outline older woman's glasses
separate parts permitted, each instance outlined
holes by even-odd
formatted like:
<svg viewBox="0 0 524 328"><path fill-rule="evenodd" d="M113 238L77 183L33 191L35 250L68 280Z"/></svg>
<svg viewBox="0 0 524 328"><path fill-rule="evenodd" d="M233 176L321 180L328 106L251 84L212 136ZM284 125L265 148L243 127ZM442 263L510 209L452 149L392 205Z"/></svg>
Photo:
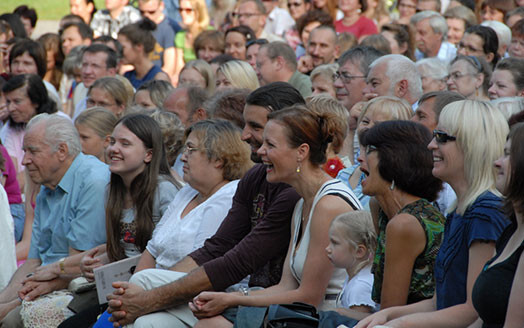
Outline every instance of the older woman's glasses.
<svg viewBox="0 0 524 328"><path fill-rule="evenodd" d="M187 154L188 156L194 153L195 152L200 150L200 148L196 147L192 147L188 145L184 145L182 149L182 154Z"/></svg>
<svg viewBox="0 0 524 328"><path fill-rule="evenodd" d="M457 137L449 135L446 132L438 130L434 130L433 133L433 137L435 138L436 142L440 144L444 144L448 142L449 141L455 141Z"/></svg>

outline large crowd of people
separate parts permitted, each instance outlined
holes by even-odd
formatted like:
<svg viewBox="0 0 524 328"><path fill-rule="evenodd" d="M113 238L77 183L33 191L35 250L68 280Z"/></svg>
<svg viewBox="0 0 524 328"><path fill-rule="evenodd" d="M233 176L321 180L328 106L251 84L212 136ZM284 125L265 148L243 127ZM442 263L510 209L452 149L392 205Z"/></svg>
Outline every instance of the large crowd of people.
<svg viewBox="0 0 524 328"><path fill-rule="evenodd" d="M0 322L1 327L273 327L307 323L307 327L407 328L411 327L524 328L524 177L517 168L524 163L524 0L105 0L105 8L96 8L94 0L69 0L70 13L60 19L58 30L42 34L36 29L39 13L25 3L0 15ZM108 295L102 293L101 272L108 272L135 262L127 277L118 272Z"/></svg>

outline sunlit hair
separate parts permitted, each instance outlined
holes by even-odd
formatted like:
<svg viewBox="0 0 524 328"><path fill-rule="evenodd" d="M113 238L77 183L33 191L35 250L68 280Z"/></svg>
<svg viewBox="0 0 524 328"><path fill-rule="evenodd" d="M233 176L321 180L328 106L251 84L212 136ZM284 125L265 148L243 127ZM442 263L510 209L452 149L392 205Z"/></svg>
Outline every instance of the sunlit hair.
<svg viewBox="0 0 524 328"><path fill-rule="evenodd" d="M156 121L147 115L139 114L131 114L121 118L116 125L121 124L142 141L144 148L152 152L151 161L146 166L143 171L138 174L131 183L129 190L125 186L121 176L115 173L111 174L106 210L107 252L110 260L114 261L126 257L120 242L122 238L120 226L127 192L131 195L135 215L136 233L135 247L141 252L145 249L154 229L153 216L154 200L160 174L177 187L177 183L170 174L170 168L167 162L160 128Z"/></svg>
<svg viewBox="0 0 524 328"><path fill-rule="evenodd" d="M285 133L290 147L297 148L305 143L309 146L309 162L314 165L319 165L326 162L326 151L329 144L340 145L332 148L335 153L339 153L345 137L345 131L340 123L340 118L336 114L329 112L317 113L309 109L303 105L294 105L278 111L272 112L268 115L268 120L273 120L284 127Z"/></svg>
<svg viewBox="0 0 524 328"><path fill-rule="evenodd" d="M493 163L502 153L509 129L503 114L492 106L489 102L473 100L464 100L451 103L444 107L440 115L438 127L445 130L449 134L455 136L458 147L464 153L464 175L468 185L467 191L463 198L463 203L457 209L457 213L462 215L471 204L483 193L488 190L499 196L500 194L495 187L495 180L496 172Z"/></svg>
<svg viewBox="0 0 524 328"><path fill-rule="evenodd" d="M381 96L372 99L366 103L362 109L361 113L358 120L358 125L369 111L380 113L388 120L410 120L414 113L411 107L407 101L403 99L395 97L389 96Z"/></svg>
<svg viewBox="0 0 524 328"><path fill-rule="evenodd" d="M207 6L204 0L187 0L191 3L191 7L194 11L196 15L196 21L189 28L194 34L195 37L207 28L208 28L210 22L210 18L208 13Z"/></svg>
<svg viewBox="0 0 524 328"><path fill-rule="evenodd" d="M367 250L367 256L365 260L357 264L352 270L353 277L364 267L371 263L371 258L374 253L377 246L377 237L373 223L373 220L369 211L353 211L340 214L332 221L330 228L330 234L335 230L341 233L344 238L352 247L357 248L359 244L365 246Z"/></svg>
<svg viewBox="0 0 524 328"><path fill-rule="evenodd" d="M75 125L80 125L85 126L91 129L101 138L105 138L111 134L117 122L117 118L114 113L107 109L102 107L93 107L86 110L79 114L75 121Z"/></svg>
<svg viewBox="0 0 524 328"><path fill-rule="evenodd" d="M415 64L421 75L422 76L426 76L436 80L447 80L448 72L448 65L436 57L429 58L425 58L418 61Z"/></svg>
<svg viewBox="0 0 524 328"><path fill-rule="evenodd" d="M496 33L498 38L499 44L499 46L505 46L507 47L511 43L512 33L510 28L505 24L501 22L497 21L489 20L491 21L485 21L480 24L480 25L492 28Z"/></svg>
<svg viewBox="0 0 524 328"><path fill-rule="evenodd" d="M193 132L199 143L199 147L207 156L208 160L217 160L222 162L223 178L230 181L242 178L245 173L252 167L253 163L250 159L251 150L247 143L241 140L241 130L234 126L231 122L224 120L203 120L195 123L186 130L185 135L185 139Z"/></svg>
<svg viewBox="0 0 524 328"><path fill-rule="evenodd" d="M88 97L93 89L97 88L103 90L107 93L113 97L113 99L118 106L123 108L122 113L114 114L118 116L124 115L123 114L129 105L132 99L129 94L123 82L115 77L102 77L104 78L97 79L91 86L88 91Z"/></svg>
<svg viewBox="0 0 524 328"><path fill-rule="evenodd" d="M175 90L171 83L163 80L151 80L144 83L138 88L136 92L140 91L144 90L148 92L150 98L152 103L159 109L163 108L163 103L166 98ZM134 98L136 97L136 93Z"/></svg>
<svg viewBox="0 0 524 328"><path fill-rule="evenodd" d="M503 97L501 98L494 99L490 101L495 107L499 109L507 120L512 116L523 111L524 111L524 97Z"/></svg>
<svg viewBox="0 0 524 328"><path fill-rule="evenodd" d="M326 95L318 95L314 96L311 96L306 99L307 108L320 115L324 113L329 113L333 114L337 116L337 121L334 123L339 125L338 129L344 131L344 140L346 136L348 131L348 123L349 113L346 108L335 99L330 96ZM332 147L335 149L342 149L343 144L339 144L340 140L338 138L333 140Z"/></svg>
<svg viewBox="0 0 524 328"><path fill-rule="evenodd" d="M425 19L429 19L429 24L433 32L441 35L443 42L447 39L448 26L444 17L438 13L430 10L425 10L427 11L422 11L417 13L411 17L410 21L411 25L415 26L419 22Z"/></svg>
<svg viewBox="0 0 524 328"><path fill-rule="evenodd" d="M413 61L403 55L392 54L383 56L377 59L370 65L370 69L380 64L384 63L386 66L385 76L390 80L390 91L391 93L397 83L403 80L408 80L408 90L411 97L418 99L423 94L422 89L422 83L420 75Z"/></svg>
<svg viewBox="0 0 524 328"><path fill-rule="evenodd" d="M180 73L180 74L185 70L191 68L195 70L204 78L206 85L205 89L209 95L213 94L215 90L215 76L214 72L212 68L206 61L199 59L193 60L185 64Z"/></svg>
<svg viewBox="0 0 524 328"><path fill-rule="evenodd" d="M75 157L80 153L82 149L78 132L69 119L65 117L55 114L42 113L32 118L28 123L26 128L26 132L39 125L44 123L44 142L50 146L53 152L58 150L60 144L66 144L68 149L68 155L71 157Z"/></svg>
<svg viewBox="0 0 524 328"><path fill-rule="evenodd" d="M234 88L241 88L248 89L252 91L256 89L260 86L257 75L251 65L244 61L236 60L232 60L220 65L217 71L217 76L220 71L224 75Z"/></svg>
<svg viewBox="0 0 524 328"><path fill-rule="evenodd" d="M158 124L161 130L167 159L169 166L173 166L177 157L182 149L183 145L185 128L177 115L167 111L156 109L148 113Z"/></svg>
<svg viewBox="0 0 524 328"><path fill-rule="evenodd" d="M312 81L318 76L320 76L329 81L334 79L333 78L334 73L335 74L339 67L339 65L335 63L331 64L326 64L320 65L314 68L312 72L310 74L310 80Z"/></svg>

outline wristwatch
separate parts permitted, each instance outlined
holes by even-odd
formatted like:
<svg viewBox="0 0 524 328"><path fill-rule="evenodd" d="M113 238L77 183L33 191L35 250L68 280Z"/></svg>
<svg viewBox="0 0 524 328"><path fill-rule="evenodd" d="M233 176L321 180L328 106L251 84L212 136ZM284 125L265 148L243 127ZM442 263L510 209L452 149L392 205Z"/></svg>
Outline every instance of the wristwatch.
<svg viewBox="0 0 524 328"><path fill-rule="evenodd" d="M64 257L60 259L58 263L59 265L60 272L61 274L65 274L65 260L66 258Z"/></svg>

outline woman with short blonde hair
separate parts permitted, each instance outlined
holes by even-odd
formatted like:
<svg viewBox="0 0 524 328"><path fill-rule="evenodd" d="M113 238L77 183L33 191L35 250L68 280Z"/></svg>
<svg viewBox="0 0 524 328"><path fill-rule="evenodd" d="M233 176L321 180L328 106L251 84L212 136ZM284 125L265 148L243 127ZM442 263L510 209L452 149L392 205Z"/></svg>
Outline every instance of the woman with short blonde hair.
<svg viewBox="0 0 524 328"><path fill-rule="evenodd" d="M108 160L105 154L105 150L109 143L108 136L112 133L117 121L115 114L108 109L101 107L93 107L82 112L75 120L75 126L79 133L83 153L87 155L92 155L104 162L108 163Z"/></svg>
<svg viewBox="0 0 524 328"><path fill-rule="evenodd" d="M312 86L312 95L316 95L324 93L329 95L335 99L336 99L336 93L334 85L334 74L338 71L339 65L335 63L333 64L326 64L318 66L314 68L310 75L310 78Z"/></svg>
<svg viewBox="0 0 524 328"><path fill-rule="evenodd" d="M122 117L131 102L132 96L128 92L123 82L115 77L104 77L95 81L91 86L88 91L86 103L86 108L91 108L97 106L106 108L113 112L118 117Z"/></svg>
<svg viewBox="0 0 524 328"><path fill-rule="evenodd" d="M217 90L227 88L241 88L253 91L260 86L256 72L254 70L247 62L238 60L232 60L220 65L217 71L217 75L216 84Z"/></svg>
<svg viewBox="0 0 524 328"><path fill-rule="evenodd" d="M178 86L197 86L202 88L206 90L210 96L215 92L215 75L213 70L211 66L205 61L200 59L196 59L189 62L185 64L180 73L179 77Z"/></svg>

